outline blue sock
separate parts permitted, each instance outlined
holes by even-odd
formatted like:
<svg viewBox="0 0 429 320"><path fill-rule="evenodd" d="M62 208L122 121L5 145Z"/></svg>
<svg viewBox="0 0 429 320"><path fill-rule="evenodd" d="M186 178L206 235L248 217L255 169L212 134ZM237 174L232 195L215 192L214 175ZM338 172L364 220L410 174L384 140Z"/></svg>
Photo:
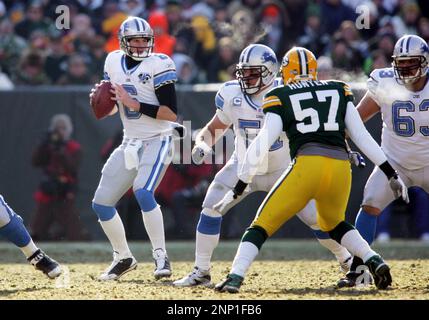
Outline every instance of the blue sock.
<svg viewBox="0 0 429 320"><path fill-rule="evenodd" d="M321 239L322 240L326 239L330 239L329 233L321 231L322 230L316 230L312 229L313 233L317 239Z"/></svg>
<svg viewBox="0 0 429 320"><path fill-rule="evenodd" d="M375 236L376 229L377 223L377 216L371 215L366 212L361 208L356 218L355 225L356 228L364 239L368 242L370 246L374 240Z"/></svg>
<svg viewBox="0 0 429 320"><path fill-rule="evenodd" d="M12 214L10 217L10 222L6 225L0 228L0 234L20 248L24 247L30 243L31 238L26 228L23 223L22 219L16 214Z"/></svg>
<svg viewBox="0 0 429 320"><path fill-rule="evenodd" d="M222 219L222 217L211 217L201 213L199 222L198 223L197 227L197 231L203 234L210 235L215 235L220 234Z"/></svg>

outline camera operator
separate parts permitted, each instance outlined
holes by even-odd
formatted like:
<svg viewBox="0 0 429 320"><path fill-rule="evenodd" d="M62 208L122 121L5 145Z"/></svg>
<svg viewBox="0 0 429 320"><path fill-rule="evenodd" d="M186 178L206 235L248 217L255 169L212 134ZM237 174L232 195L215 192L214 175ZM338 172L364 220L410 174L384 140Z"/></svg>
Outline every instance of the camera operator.
<svg viewBox="0 0 429 320"><path fill-rule="evenodd" d="M32 223L32 230L34 239L49 240L53 239L60 240L77 240L81 239L81 231L78 214L75 209L75 198L77 190L77 175L81 157L81 147L78 142L70 138L73 131L73 127L70 117L65 114L57 114L52 117L49 129L40 143L33 152L32 161L33 166L42 168L43 173L43 177L34 195L37 205L36 213Z"/></svg>

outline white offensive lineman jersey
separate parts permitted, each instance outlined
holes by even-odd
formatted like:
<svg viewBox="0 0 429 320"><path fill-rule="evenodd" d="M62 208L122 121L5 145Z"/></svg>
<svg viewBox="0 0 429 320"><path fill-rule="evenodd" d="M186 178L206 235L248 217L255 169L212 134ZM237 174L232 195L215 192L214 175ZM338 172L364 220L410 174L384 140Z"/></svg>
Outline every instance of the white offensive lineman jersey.
<svg viewBox="0 0 429 320"><path fill-rule="evenodd" d="M382 69L375 69L371 74L367 83L370 96L376 101L379 106L383 121L382 136L382 141L381 146L383 150L387 155L406 169L415 170L429 165L429 80L421 91L417 92L409 91L404 85L400 85L396 80L394 76L394 72L392 68L386 68Z"/></svg>
<svg viewBox="0 0 429 320"><path fill-rule="evenodd" d="M247 95L243 93L237 80L224 83L217 93L215 99L215 104L217 108L216 114L221 121L226 125L233 125L235 137L235 150L232 156L237 158L239 164L243 163L247 149L262 127L264 122L264 114L261 107L264 94L254 95ZM274 172L282 168L286 168L290 161L288 141L284 131L277 141L272 145L268 154L260 165L257 174L261 175ZM263 91L266 92L281 83L281 77L274 81L272 86Z"/></svg>
<svg viewBox="0 0 429 320"><path fill-rule="evenodd" d="M155 89L169 83L177 81L177 77L174 63L167 55L154 53L144 59L136 66L128 71L125 61L126 56L121 50L117 50L110 53L106 58L104 69L104 77L114 83L122 85L127 92L134 98L140 102L156 105L160 105L155 93ZM124 137L131 138L149 139L161 135L170 135L172 124L168 121L155 119L123 106L122 103L117 103L120 115L124 128Z"/></svg>

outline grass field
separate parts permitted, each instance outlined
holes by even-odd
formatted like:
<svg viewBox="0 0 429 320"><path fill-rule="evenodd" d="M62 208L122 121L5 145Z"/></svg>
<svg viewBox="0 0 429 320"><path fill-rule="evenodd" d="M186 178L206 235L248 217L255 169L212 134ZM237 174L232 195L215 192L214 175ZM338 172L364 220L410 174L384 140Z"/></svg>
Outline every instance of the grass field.
<svg viewBox="0 0 429 320"><path fill-rule="evenodd" d="M281 241L271 240L266 243L256 262L252 266L240 293L235 295L217 293L208 288L176 288L171 285L172 281L181 277L190 271L193 265L194 242L171 242L167 243L173 270L172 280L155 281L152 275L153 264L148 243L131 243L130 247L139 262L137 270L131 272L116 282L97 282L97 276L111 263L111 249L107 243L41 243L41 248L65 266L65 274L56 280L50 280L27 264L19 250L7 243L0 243L1 262L0 267L0 299L141 299L160 300L175 299L179 300L218 299L366 299L429 299L429 245L416 242L394 241L388 244L374 247L386 258L392 269L393 283L391 290L379 291L373 286L357 289L335 289L334 285L340 276L337 264L327 251L314 241ZM212 266L212 279L216 283L228 273L238 242L221 242L215 253Z"/></svg>

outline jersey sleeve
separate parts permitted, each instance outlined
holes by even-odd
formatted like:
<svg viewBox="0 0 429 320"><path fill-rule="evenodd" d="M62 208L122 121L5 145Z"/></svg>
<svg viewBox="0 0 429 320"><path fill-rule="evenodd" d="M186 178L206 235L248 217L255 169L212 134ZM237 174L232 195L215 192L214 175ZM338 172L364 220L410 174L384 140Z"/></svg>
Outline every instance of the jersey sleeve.
<svg viewBox="0 0 429 320"><path fill-rule="evenodd" d="M354 96L352 91L350 87L347 83L342 83L342 89L343 89L346 102L354 102Z"/></svg>
<svg viewBox="0 0 429 320"><path fill-rule="evenodd" d="M353 103L354 101L354 96L352 91L349 85L346 83L342 81L334 80L329 80L329 83L334 84L340 93L341 94L344 96L346 103L351 102Z"/></svg>
<svg viewBox="0 0 429 320"><path fill-rule="evenodd" d="M264 97L262 105L263 112L266 114L270 112L277 114L281 116L282 116L282 111L283 107L282 102L277 93L276 90L267 93Z"/></svg>
<svg viewBox="0 0 429 320"><path fill-rule="evenodd" d="M171 83L175 83L177 80L176 68L174 63L171 58L164 54L154 54L154 69L153 78L154 88L156 89L166 84Z"/></svg>
<svg viewBox="0 0 429 320"><path fill-rule="evenodd" d="M379 105L380 105L377 92L379 87L380 81L380 75L379 77L380 70L378 69L376 69L372 71L367 81L367 87L369 96Z"/></svg>
<svg viewBox="0 0 429 320"><path fill-rule="evenodd" d="M220 121L226 125L231 125L232 123L231 116L230 116L228 93L226 88L224 84L218 91L216 94L215 98L216 114Z"/></svg>
<svg viewBox="0 0 429 320"><path fill-rule="evenodd" d="M111 60L113 54L115 54L116 53L112 52L108 54L105 60L103 74L103 79L106 80L110 80L111 70Z"/></svg>

